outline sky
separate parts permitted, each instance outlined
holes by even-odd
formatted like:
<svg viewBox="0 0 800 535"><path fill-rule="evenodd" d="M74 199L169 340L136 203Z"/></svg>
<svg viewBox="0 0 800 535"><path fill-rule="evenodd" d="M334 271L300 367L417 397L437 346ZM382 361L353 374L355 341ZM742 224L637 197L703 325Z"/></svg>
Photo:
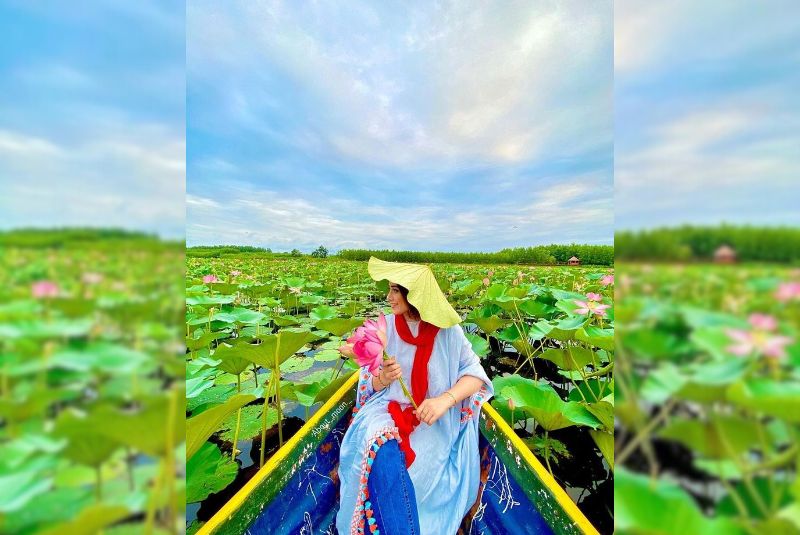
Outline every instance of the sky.
<svg viewBox="0 0 800 535"><path fill-rule="evenodd" d="M115 227L142 230L175 239L184 237L185 207L185 2L99 0L89 3L5 0L0 5L0 87L3 103L0 107L0 179L3 189L0 198L0 228L68 226Z"/></svg>
<svg viewBox="0 0 800 535"><path fill-rule="evenodd" d="M187 4L187 143L186 244L241 244L308 252L322 245L334 252L343 248L380 248L452 251L494 251L507 247L555 243L611 244L613 240L613 21L611 1L517 2L374 2L324 2L198 1Z"/></svg>
<svg viewBox="0 0 800 535"><path fill-rule="evenodd" d="M764 225L800 225L800 38L800 3L795 0L766 2L673 0L663 2L615 1L615 217L617 229L639 229L682 224L746 223Z"/></svg>

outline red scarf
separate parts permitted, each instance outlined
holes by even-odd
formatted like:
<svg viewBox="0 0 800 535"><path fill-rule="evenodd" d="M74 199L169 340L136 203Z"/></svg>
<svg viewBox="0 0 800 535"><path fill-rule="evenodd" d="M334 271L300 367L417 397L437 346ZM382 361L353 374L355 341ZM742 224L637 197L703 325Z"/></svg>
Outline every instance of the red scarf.
<svg viewBox="0 0 800 535"><path fill-rule="evenodd" d="M424 321L420 322L418 335L414 338L405 319L399 315L394 316L396 330L401 339L405 342L416 346L411 379L411 391L413 399L418 405L424 401L427 395L428 385L428 363L433 349L434 339L440 328ZM388 410L393 419L401 437L400 448L405 454L407 469L412 464L416 456L410 444L410 434L421 421L413 414L414 408L410 406L403 410L395 400L388 404Z"/></svg>

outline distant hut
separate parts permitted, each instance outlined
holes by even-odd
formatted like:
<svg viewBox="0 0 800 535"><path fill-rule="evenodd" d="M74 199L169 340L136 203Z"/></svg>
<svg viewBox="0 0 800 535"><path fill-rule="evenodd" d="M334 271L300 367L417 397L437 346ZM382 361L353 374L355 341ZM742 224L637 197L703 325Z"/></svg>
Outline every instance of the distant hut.
<svg viewBox="0 0 800 535"><path fill-rule="evenodd" d="M736 262L737 256L735 250L731 247L727 245L722 245L716 249L714 253L714 261L717 263L722 263L727 264Z"/></svg>
<svg viewBox="0 0 800 535"><path fill-rule="evenodd" d="M576 256L572 256L568 261L568 265L572 266L576 266L580 265L580 261Z"/></svg>

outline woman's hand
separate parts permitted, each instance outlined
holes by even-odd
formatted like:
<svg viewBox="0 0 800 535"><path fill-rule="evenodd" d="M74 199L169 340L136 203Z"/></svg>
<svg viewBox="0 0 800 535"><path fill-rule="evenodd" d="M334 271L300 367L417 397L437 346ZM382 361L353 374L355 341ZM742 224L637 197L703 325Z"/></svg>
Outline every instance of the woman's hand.
<svg viewBox="0 0 800 535"><path fill-rule="evenodd" d="M433 398L426 399L420 404L415 412L415 414L420 421L430 425L434 423L450 409L453 407L453 400L450 396L443 394L443 395Z"/></svg>
<svg viewBox="0 0 800 535"><path fill-rule="evenodd" d="M382 368L378 376L380 382L388 387L393 382L402 376L402 370L394 357L389 357L388 359L384 360Z"/></svg>

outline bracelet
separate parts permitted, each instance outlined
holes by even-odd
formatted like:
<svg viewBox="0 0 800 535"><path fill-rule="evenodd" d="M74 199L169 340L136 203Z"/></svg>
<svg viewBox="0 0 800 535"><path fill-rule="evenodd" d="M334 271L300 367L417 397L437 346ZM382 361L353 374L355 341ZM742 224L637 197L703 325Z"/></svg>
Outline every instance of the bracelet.
<svg viewBox="0 0 800 535"><path fill-rule="evenodd" d="M457 401L454 395L448 390L449 391L445 391L444 394L448 394L453 400L453 405L450 407L455 407L455 406L457 403Z"/></svg>

